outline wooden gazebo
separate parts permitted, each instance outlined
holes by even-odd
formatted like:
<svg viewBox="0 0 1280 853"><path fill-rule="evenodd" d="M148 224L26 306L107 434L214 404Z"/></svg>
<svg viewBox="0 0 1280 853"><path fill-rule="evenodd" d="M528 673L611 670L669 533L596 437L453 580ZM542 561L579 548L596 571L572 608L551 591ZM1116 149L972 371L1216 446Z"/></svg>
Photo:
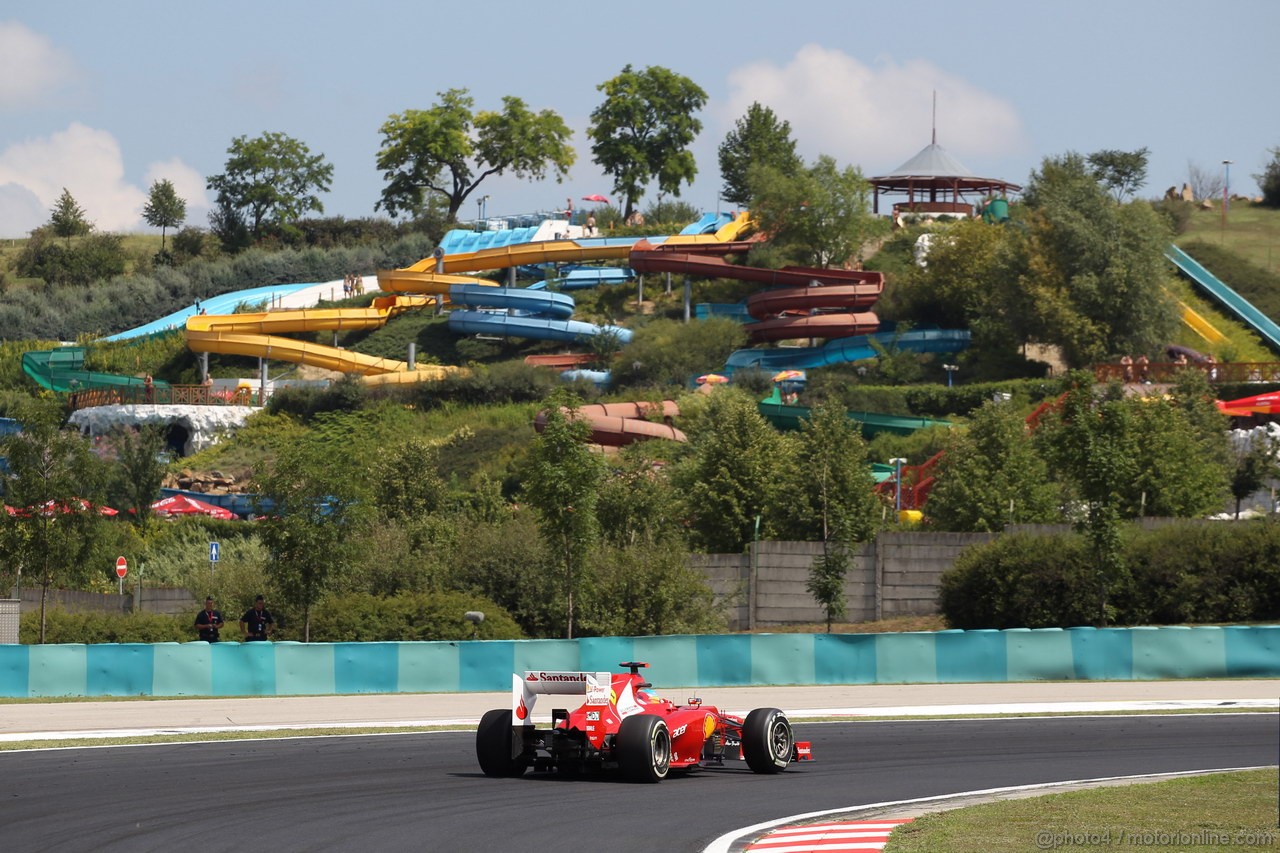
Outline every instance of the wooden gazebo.
<svg viewBox="0 0 1280 853"><path fill-rule="evenodd" d="M906 201L894 203L893 213L895 221L901 213L972 216L977 213L977 205L986 197L994 195L1005 197L1021 190L1021 186L1000 179L977 177L937 143L935 130L932 143L889 174L867 179L873 188L874 212L879 213L880 195L906 195Z"/></svg>

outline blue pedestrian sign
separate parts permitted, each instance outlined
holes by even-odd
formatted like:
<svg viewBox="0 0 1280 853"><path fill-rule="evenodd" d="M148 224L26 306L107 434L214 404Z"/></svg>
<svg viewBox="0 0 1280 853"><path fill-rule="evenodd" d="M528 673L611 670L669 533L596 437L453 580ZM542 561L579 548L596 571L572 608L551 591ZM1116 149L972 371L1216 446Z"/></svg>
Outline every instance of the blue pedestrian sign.
<svg viewBox="0 0 1280 853"><path fill-rule="evenodd" d="M209 559L211 562L215 562L219 561L220 555L220 542L209 542Z"/></svg>

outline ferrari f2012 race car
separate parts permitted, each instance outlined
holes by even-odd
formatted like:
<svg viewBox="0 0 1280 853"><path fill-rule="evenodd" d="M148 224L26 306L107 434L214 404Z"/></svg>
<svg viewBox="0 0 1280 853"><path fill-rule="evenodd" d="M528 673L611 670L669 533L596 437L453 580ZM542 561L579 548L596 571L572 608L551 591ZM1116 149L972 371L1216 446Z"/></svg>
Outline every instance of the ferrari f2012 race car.
<svg viewBox="0 0 1280 853"><path fill-rule="evenodd" d="M743 759L752 772L769 774L783 772L793 760L813 760L809 742L796 742L788 718L777 708L755 709L742 719L693 699L682 706L656 696L639 672L649 664L624 661L628 673L530 671L513 675L512 707L485 712L476 734L477 759L484 774L493 777L517 777L530 768L572 774L599 769L618 769L630 780L660 782L670 771L724 765L725 759ZM550 729L538 730L531 717L538 696L546 694L586 694L586 702L576 710L552 709Z"/></svg>

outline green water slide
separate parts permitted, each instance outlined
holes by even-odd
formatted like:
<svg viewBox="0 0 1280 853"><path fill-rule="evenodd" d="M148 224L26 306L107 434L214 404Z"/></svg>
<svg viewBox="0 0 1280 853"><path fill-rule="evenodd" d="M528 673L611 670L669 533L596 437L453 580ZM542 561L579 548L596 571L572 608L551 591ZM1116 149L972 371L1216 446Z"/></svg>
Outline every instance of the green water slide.
<svg viewBox="0 0 1280 853"><path fill-rule="evenodd" d="M849 419L858 423L865 438L870 438L880 433L906 435L921 429L935 426L952 427L952 423L947 421L860 411L849 411L847 415ZM776 385L771 395L757 404L760 414L779 429L799 429L801 421L810 418L810 407L788 405L782 402L780 390Z"/></svg>
<svg viewBox="0 0 1280 853"><path fill-rule="evenodd" d="M60 347L49 350L30 351L23 354L21 367L28 377L45 389L61 393L99 389L142 389L145 380L131 376L89 371L84 370L85 347ZM153 387L166 388L168 383L156 381Z"/></svg>

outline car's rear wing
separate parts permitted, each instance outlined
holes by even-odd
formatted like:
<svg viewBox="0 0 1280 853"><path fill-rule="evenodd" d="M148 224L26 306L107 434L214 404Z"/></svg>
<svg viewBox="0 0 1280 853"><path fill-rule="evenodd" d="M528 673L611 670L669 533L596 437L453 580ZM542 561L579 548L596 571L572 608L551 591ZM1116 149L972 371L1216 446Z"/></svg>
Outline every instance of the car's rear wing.
<svg viewBox="0 0 1280 853"><path fill-rule="evenodd" d="M547 694L576 695L585 694L588 705L607 705L610 701L612 678L609 672L526 671L523 676L513 673L512 708L512 726L534 726L532 717L533 709L538 695Z"/></svg>

